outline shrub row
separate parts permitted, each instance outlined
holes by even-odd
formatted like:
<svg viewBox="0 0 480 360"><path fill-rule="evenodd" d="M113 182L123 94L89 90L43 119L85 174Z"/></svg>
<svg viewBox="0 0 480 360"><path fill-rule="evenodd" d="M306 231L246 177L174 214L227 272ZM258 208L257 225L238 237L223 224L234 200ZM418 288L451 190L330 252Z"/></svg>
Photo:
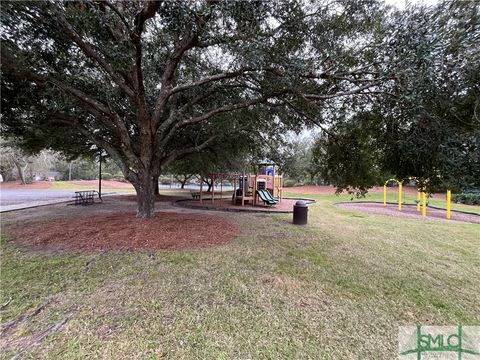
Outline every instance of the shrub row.
<svg viewBox="0 0 480 360"><path fill-rule="evenodd" d="M453 194L452 197L452 201L456 203L460 203L470 205L480 205L480 193L463 193L461 194Z"/></svg>
<svg viewBox="0 0 480 360"><path fill-rule="evenodd" d="M286 179L285 181L284 179L284 183L283 186L286 187L294 187L296 185L296 181L292 179Z"/></svg>

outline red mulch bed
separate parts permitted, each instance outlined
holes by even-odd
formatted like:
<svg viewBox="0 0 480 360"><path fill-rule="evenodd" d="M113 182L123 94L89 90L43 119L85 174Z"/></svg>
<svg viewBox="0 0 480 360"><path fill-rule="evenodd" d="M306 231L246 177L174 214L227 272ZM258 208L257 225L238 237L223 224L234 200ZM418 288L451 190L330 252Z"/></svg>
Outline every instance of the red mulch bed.
<svg viewBox="0 0 480 360"><path fill-rule="evenodd" d="M401 211L393 204L389 204L385 208L382 203L359 203L353 202L351 203L340 203L335 206L347 209L363 212L369 214L378 214L396 217L413 218L421 220L426 220L447 221L480 224L480 216L478 215L464 213L452 210L451 213L451 220L446 219L446 210L431 208L427 207L427 215L424 219L421 215L421 212L416 212L416 205L403 205Z"/></svg>
<svg viewBox="0 0 480 360"><path fill-rule="evenodd" d="M112 180L102 180L102 187L106 188L119 189L133 189L133 186L128 182L123 182ZM77 186L81 186L97 188L98 186L98 180L75 180L71 181L71 183Z"/></svg>
<svg viewBox="0 0 480 360"><path fill-rule="evenodd" d="M328 195L335 194L336 188L332 186L318 185L320 186L310 185L304 186L288 187L283 189L284 193L306 194L321 195ZM407 193L416 194L417 190L415 188L406 186L402 189ZM383 193L383 187L374 187L368 190L371 193L375 193L379 192ZM394 193L398 191L397 187L389 187L387 192L392 192ZM343 193L347 193L345 190Z"/></svg>
<svg viewBox="0 0 480 360"><path fill-rule="evenodd" d="M50 221L45 223L23 226L12 229L10 233L15 241L23 246L45 250L54 250L66 251L70 250L91 251L120 250L165 249L177 249L207 247L226 243L235 237L237 233L236 227L220 217L215 216L184 213L172 213L162 212L149 219L137 219L133 213L118 213L110 215L106 215L71 218Z"/></svg>
<svg viewBox="0 0 480 360"><path fill-rule="evenodd" d="M186 194L172 195L164 195L160 194L155 196L155 202L174 202L181 199L186 199L186 198L190 197L189 193L187 197ZM116 200L124 201L135 202L137 201L137 195L113 195L109 197Z"/></svg>
<svg viewBox="0 0 480 360"><path fill-rule="evenodd" d="M304 194L321 195L328 195L335 194L336 187L330 186L320 185L318 186L312 185L303 186L289 187L283 188L284 193ZM416 196L418 190L414 187L408 186L404 186L403 189L404 193ZM383 187L374 187L368 190L369 193L383 193ZM397 193L398 189L395 185L391 187L388 187L387 192L390 193ZM445 193L436 193L431 195L434 198L445 198ZM342 193L346 194L347 192L345 191Z"/></svg>
<svg viewBox="0 0 480 360"><path fill-rule="evenodd" d="M335 188L331 186L318 186L310 185L308 186L283 187L283 192L285 193L306 194L318 195L322 195L335 194Z"/></svg>
<svg viewBox="0 0 480 360"><path fill-rule="evenodd" d="M193 200L180 202L175 204L177 205L189 208L196 208L218 210L222 210L229 211L227 210L243 211L247 212L251 211L276 212L293 212L293 207L297 200L295 199L289 199L285 198L280 202L274 206L270 206L264 205L260 200L255 207L251 203L246 203L242 208L240 202L233 204L231 198L216 199L212 205L211 198L203 199L202 205L199 200Z"/></svg>

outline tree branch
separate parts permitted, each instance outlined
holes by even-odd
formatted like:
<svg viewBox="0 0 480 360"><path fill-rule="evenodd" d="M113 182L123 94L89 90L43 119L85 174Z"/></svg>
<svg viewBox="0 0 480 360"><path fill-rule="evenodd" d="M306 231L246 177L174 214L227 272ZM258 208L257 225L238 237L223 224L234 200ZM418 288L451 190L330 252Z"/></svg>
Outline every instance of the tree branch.
<svg viewBox="0 0 480 360"><path fill-rule="evenodd" d="M155 15L161 4L161 1L157 0L149 0L139 13L136 15L134 23L135 23L135 31L140 37L143 32L145 22L149 19L155 16Z"/></svg>
<svg viewBox="0 0 480 360"><path fill-rule="evenodd" d="M213 135L204 142L202 144L195 146L179 150L173 151L170 155L163 159L162 164L163 168L167 166L175 160L181 158L185 156L193 153L197 153L201 151L210 145L217 137L216 135Z"/></svg>
<svg viewBox="0 0 480 360"><path fill-rule="evenodd" d="M124 25L127 31L130 29L130 26L128 22L119 10L112 4L107 1L105 1L105 5L111 9L117 15Z"/></svg>
<svg viewBox="0 0 480 360"><path fill-rule="evenodd" d="M174 50L166 64L161 80L162 88L156 103L154 112L152 116L152 120L154 129L157 129L162 115L165 109L172 87L172 82L173 76L184 53L194 45L197 39L197 36L187 36L177 43Z"/></svg>
<svg viewBox="0 0 480 360"><path fill-rule="evenodd" d="M356 88L348 91L339 92L332 94L319 95L315 94L302 94L302 97L309 100L325 100L333 98L351 95L360 93L364 90L372 87L377 85L381 82L379 81L374 81L370 83Z"/></svg>
<svg viewBox="0 0 480 360"><path fill-rule="evenodd" d="M221 113L230 112L244 108L256 104L265 102L269 99L279 96L287 92L287 89L274 94L266 95L249 100L243 102L230 105L225 105L212 110L200 116L195 117L183 120L174 125L166 135L161 139L162 134L159 134L161 140L159 145L159 149L165 147L170 140L180 128L199 123Z"/></svg>
<svg viewBox="0 0 480 360"><path fill-rule="evenodd" d="M122 171L124 171L124 174L130 173L132 171L121 160L123 157L114 146L99 136L95 134L84 126L74 117L64 113L56 111L46 111L46 114L50 116L50 118L62 123L70 125L74 127L84 136L89 139L99 148L105 149L112 157L118 160L117 163L122 167ZM122 151L126 158L133 164L138 163L138 158L132 153L126 151Z"/></svg>
<svg viewBox="0 0 480 360"><path fill-rule="evenodd" d="M123 152L127 153L132 147L130 136L128 131L125 125L117 113L112 110L109 106L89 97L87 94L63 82L48 76L39 75L21 66L19 61L17 61L9 55L3 47L2 50L2 64L7 66L11 70L18 73L28 79L36 83L44 84L45 83L50 83L70 94L78 100L80 107L92 115L106 126L115 131L119 138ZM43 106L36 106L41 108L45 111L50 111Z"/></svg>
<svg viewBox="0 0 480 360"><path fill-rule="evenodd" d="M132 100L135 100L135 94L134 92L121 76L117 74L113 68L107 61L79 36L70 24L58 9L55 9L55 14L56 14L58 23L62 25L62 27L67 35L71 40L75 42L85 55L96 62L111 78Z"/></svg>
<svg viewBox="0 0 480 360"><path fill-rule="evenodd" d="M287 100L285 100L285 103L298 114L304 117L316 125L323 131L330 136L333 136L331 137L336 138L336 136L328 130L323 127L318 121L308 114L301 110L297 107L291 102Z"/></svg>
<svg viewBox="0 0 480 360"><path fill-rule="evenodd" d="M252 71L255 69L249 68L245 68L232 72L228 72L212 75L191 83L187 84L179 85L170 90L169 95L170 96L179 92L191 89L211 82L226 79L233 78L243 74L248 71Z"/></svg>
<svg viewBox="0 0 480 360"><path fill-rule="evenodd" d="M142 46L141 37L144 29L144 25L147 20L154 17L161 4L162 3L156 0L154 1L149 1L135 17L134 24L134 28L130 35L130 37L135 47L135 62L134 60L135 85L138 97L137 100L140 110L143 116L147 116L147 112L144 97L145 92L142 65Z"/></svg>
<svg viewBox="0 0 480 360"><path fill-rule="evenodd" d="M11 70L15 74L22 78L32 81L38 84L50 83L69 93L85 105L84 108L91 113L93 107L98 113L105 114L109 114L110 110L106 105L96 100L91 98L83 92L70 86L70 85L49 76L37 74L24 67L20 62L8 53L5 47L2 47L2 64Z"/></svg>

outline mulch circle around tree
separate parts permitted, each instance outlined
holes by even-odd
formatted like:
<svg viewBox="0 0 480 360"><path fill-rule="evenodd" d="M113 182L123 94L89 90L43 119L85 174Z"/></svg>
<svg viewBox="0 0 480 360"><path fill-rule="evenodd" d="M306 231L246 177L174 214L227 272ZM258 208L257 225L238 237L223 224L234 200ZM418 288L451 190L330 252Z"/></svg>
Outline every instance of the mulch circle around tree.
<svg viewBox="0 0 480 360"><path fill-rule="evenodd" d="M117 213L108 215L68 218L18 227L11 229L10 234L16 242L26 247L44 250L54 250L65 251L72 250L87 251L169 249L180 249L205 247L223 244L233 239L237 233L236 227L221 217L199 214L159 212L149 219L137 219L134 213Z"/></svg>
<svg viewBox="0 0 480 360"><path fill-rule="evenodd" d="M186 194L172 195L165 195L163 194L159 195L155 195L155 202L174 202L181 199L185 199L190 197L190 194ZM136 203L137 199L137 195L114 195L109 197L113 198L111 199L123 201L134 202Z"/></svg>

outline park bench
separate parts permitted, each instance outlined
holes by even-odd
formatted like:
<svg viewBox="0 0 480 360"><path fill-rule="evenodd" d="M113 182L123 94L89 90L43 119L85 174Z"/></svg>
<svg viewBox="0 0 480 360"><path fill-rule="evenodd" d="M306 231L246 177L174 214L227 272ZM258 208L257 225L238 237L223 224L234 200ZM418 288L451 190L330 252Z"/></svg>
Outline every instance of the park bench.
<svg viewBox="0 0 480 360"><path fill-rule="evenodd" d="M192 199L196 200L194 199L200 199L200 192L192 191L190 191L192 198Z"/></svg>
<svg viewBox="0 0 480 360"><path fill-rule="evenodd" d="M93 190L88 190L84 191L76 191L75 194L75 198L74 196L75 201L74 205L89 205L94 203L95 194L98 194L97 195L101 203L102 201L100 195L97 191Z"/></svg>

